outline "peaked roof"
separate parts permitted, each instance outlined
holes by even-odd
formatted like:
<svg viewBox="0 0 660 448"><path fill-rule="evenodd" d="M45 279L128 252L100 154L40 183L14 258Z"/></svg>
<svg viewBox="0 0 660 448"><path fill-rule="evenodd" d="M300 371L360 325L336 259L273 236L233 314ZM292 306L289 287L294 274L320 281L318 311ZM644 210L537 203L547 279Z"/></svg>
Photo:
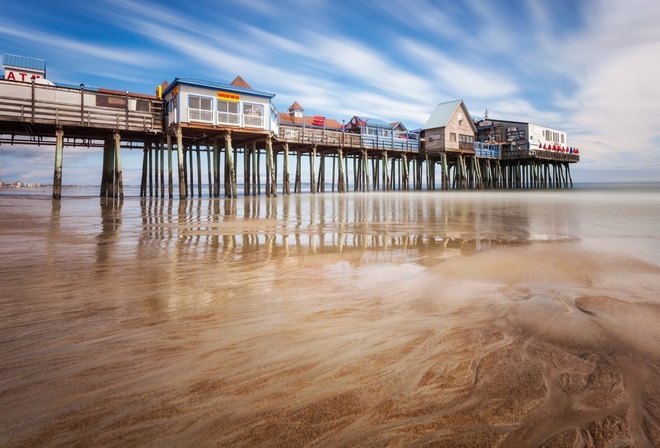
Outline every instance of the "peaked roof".
<svg viewBox="0 0 660 448"><path fill-rule="evenodd" d="M439 104L436 108L422 128L424 130L445 127L456 111L464 101L461 100L456 100ZM465 118L470 119L470 116Z"/></svg>
<svg viewBox="0 0 660 448"><path fill-rule="evenodd" d="M385 128L390 129L394 128L393 127L393 126L386 122L382 120L374 118L356 116L353 118L356 118L367 123L368 126Z"/></svg>
<svg viewBox="0 0 660 448"><path fill-rule="evenodd" d="M288 111L304 111L304 110L300 104L296 101L289 107Z"/></svg>
<svg viewBox="0 0 660 448"><path fill-rule="evenodd" d="M3 65L8 66L33 70L40 71L46 71L46 64L45 60L8 54L5 54L3 58Z"/></svg>
<svg viewBox="0 0 660 448"><path fill-rule="evenodd" d="M280 124L297 126L314 127L327 129L334 130L342 130L342 124L337 121L337 120L329 118L324 118L324 124L325 125L321 126L314 124L315 116L293 117L289 112L278 112Z"/></svg>
<svg viewBox="0 0 660 448"><path fill-rule="evenodd" d="M247 87L211 81L207 81L193 78L175 78L164 91L163 96L178 84L185 84L187 85L204 87L216 89L221 89L236 92L271 98L275 97L275 94L257 90Z"/></svg>
<svg viewBox="0 0 660 448"><path fill-rule="evenodd" d="M252 88L242 77L238 76L235 78L230 85L237 87L240 87L248 89L252 89Z"/></svg>
<svg viewBox="0 0 660 448"><path fill-rule="evenodd" d="M390 123L391 126L396 129L398 127L400 127L402 131L406 131L408 130L407 127L401 122L400 121L396 122Z"/></svg>

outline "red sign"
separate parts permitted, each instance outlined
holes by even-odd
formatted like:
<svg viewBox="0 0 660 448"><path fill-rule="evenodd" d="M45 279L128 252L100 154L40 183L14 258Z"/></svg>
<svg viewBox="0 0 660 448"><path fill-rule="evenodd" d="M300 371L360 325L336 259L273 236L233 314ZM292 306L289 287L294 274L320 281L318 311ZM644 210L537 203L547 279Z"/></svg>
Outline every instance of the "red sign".
<svg viewBox="0 0 660 448"><path fill-rule="evenodd" d="M6 80L26 82L31 82L32 78L36 79L41 78L41 75L15 71L9 70L5 70L5 78Z"/></svg>

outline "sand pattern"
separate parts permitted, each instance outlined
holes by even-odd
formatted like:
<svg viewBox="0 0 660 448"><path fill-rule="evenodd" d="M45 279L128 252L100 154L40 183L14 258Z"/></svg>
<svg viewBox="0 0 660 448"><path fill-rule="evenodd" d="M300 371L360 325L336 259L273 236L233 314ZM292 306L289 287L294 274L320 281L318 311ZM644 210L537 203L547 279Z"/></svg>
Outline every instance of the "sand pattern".
<svg viewBox="0 0 660 448"><path fill-rule="evenodd" d="M305 446L426 447L660 447L660 305L655 295L660 288L660 266L626 254L598 253L568 233L539 240L534 232L505 234L499 241L461 214L470 225L444 228L445 243L429 236L430 221L380 220L377 232L360 221L333 222L330 215L282 219L277 210L262 228L250 218L243 228L235 214L223 221L210 207L174 226L166 213L153 216L136 209L116 211L66 204L54 222L52 212L34 204L8 209L6 198L1 200L0 263L2 269L0 309L0 446L164 446L301 447ZM347 250L331 243L333 235Z"/></svg>

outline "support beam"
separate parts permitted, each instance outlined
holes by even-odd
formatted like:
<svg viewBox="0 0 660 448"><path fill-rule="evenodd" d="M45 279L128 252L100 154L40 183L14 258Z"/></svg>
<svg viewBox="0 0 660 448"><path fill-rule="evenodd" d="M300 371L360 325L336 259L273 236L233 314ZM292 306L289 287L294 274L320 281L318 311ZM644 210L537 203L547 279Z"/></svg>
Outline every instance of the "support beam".
<svg viewBox="0 0 660 448"><path fill-rule="evenodd" d="M168 197L173 200L173 178L172 155L172 139L170 134L168 132L167 137L167 147L168 169Z"/></svg>
<svg viewBox="0 0 660 448"><path fill-rule="evenodd" d="M283 176L283 195L290 195L290 188L289 169L288 165L289 157L289 148L288 143L284 143Z"/></svg>
<svg viewBox="0 0 660 448"><path fill-rule="evenodd" d="M220 155L218 139L217 137L214 137L213 142L213 197L220 197L220 169L219 171L220 163Z"/></svg>
<svg viewBox="0 0 660 448"><path fill-rule="evenodd" d="M178 166L179 198L182 199L187 199L187 190L185 170L185 163L183 147L183 141L182 130L180 126L177 126L175 132L177 149L178 159Z"/></svg>
<svg viewBox="0 0 660 448"><path fill-rule="evenodd" d="M233 198L237 197L237 186L236 175L233 157L233 152L231 136L231 133L228 129L225 133L225 158L227 170L227 174L229 177L229 191L224 195L227 197Z"/></svg>
<svg viewBox="0 0 660 448"><path fill-rule="evenodd" d="M268 165L267 175L269 179L270 190L269 192L268 186L266 192L267 196L277 197L276 180L276 173L275 169L273 149L272 143L272 139L269 135L266 140L267 165Z"/></svg>
<svg viewBox="0 0 660 448"><path fill-rule="evenodd" d="M339 146L338 151L338 193L346 193L346 184L344 171L343 154L343 148Z"/></svg>
<svg viewBox="0 0 660 448"><path fill-rule="evenodd" d="M52 195L53 199L59 200L61 199L62 183L62 179L63 171L62 173L63 157L63 130L60 126L56 130L56 145L54 167L53 193Z"/></svg>
<svg viewBox="0 0 660 448"><path fill-rule="evenodd" d="M121 159L121 140L119 132L114 132L113 134L115 157L115 175L114 177L116 185L115 192L115 198L124 199L123 184L122 164Z"/></svg>
<svg viewBox="0 0 660 448"><path fill-rule="evenodd" d="M316 160L316 152L317 148L314 144L312 148L312 152L310 155L310 192L313 194L317 193L316 192L316 185L315 181L316 173L316 168L315 164Z"/></svg>

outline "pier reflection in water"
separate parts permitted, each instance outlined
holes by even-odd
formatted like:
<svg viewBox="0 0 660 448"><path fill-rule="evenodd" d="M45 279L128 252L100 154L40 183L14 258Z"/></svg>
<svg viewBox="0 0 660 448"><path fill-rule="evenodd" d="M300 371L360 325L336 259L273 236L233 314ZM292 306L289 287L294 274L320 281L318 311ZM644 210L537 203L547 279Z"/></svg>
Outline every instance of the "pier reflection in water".
<svg viewBox="0 0 660 448"><path fill-rule="evenodd" d="M166 200L129 198L124 201L72 198L51 203L43 198L0 197L0 265L2 269L0 305L0 397L5 411L0 413L0 446L124 445L332 446L444 444L458 446L539 446L546 440L560 446L570 440L606 440L611 444L644 446L658 442L660 352L655 346L660 311L654 294L660 287L656 199L623 197L620 202L549 192L448 192L300 195L270 198Z"/></svg>
<svg viewBox="0 0 660 448"><path fill-rule="evenodd" d="M543 223L543 228L531 228L529 210L516 208L506 211L507 204L500 201L476 201L461 205L454 200L420 194L417 200L410 200L410 195L393 195L366 194L349 197L342 195L297 196L274 198L252 197L229 199L205 199L177 201L165 200L144 200L140 202L143 226L139 248L167 252L174 248L178 261L226 261L244 258L267 260L284 256L301 256L313 254L345 255L357 262L368 253L380 253L382 257L397 257L402 253L414 259L430 248L448 251L446 255L475 252L500 243L523 243L540 235L554 239L567 237L552 223Z"/></svg>

